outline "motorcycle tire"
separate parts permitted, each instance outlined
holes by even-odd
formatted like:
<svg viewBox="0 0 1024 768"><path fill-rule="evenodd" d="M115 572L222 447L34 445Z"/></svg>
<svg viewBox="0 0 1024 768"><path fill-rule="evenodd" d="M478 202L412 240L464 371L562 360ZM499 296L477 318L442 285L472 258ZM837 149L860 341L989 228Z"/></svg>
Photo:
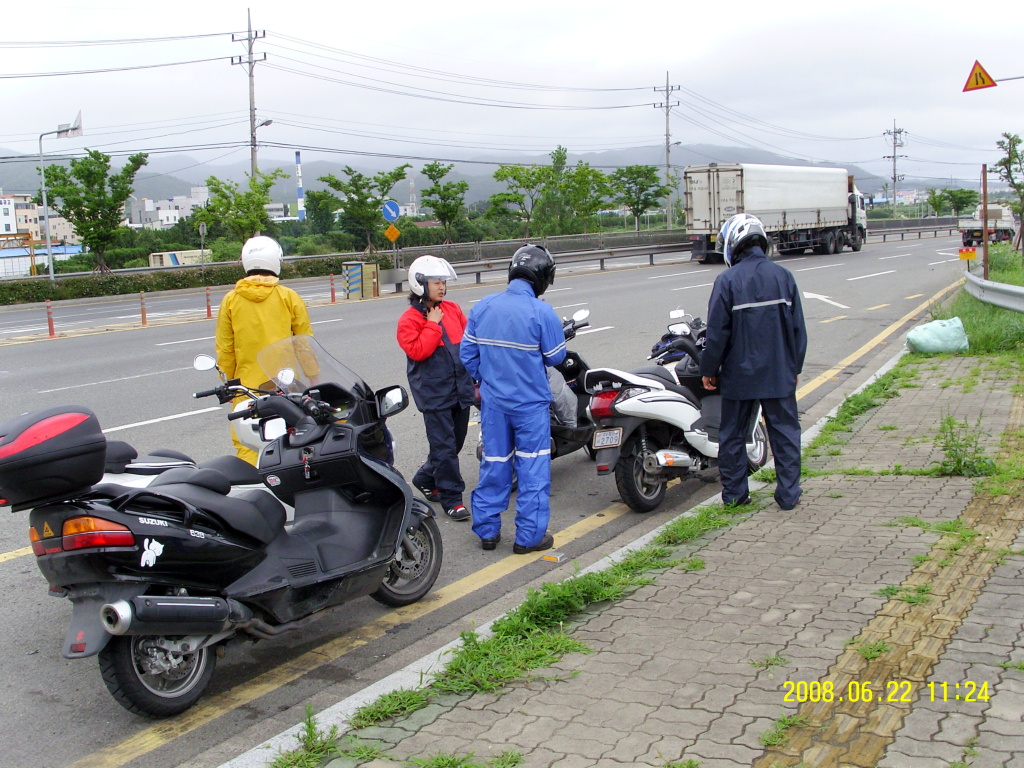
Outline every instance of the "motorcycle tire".
<svg viewBox="0 0 1024 768"><path fill-rule="evenodd" d="M748 447L747 453L748 465L748 475L752 475L764 467L768 460L769 450L767 428L763 418L758 421L753 434L754 438L753 448Z"/></svg>
<svg viewBox="0 0 1024 768"><path fill-rule="evenodd" d="M403 535L399 553L391 565L383 583L371 596L384 605L399 607L415 603L424 597L432 587L440 571L443 555L442 537L436 521L432 516L423 520L416 529Z"/></svg>
<svg viewBox="0 0 1024 768"><path fill-rule="evenodd" d="M154 644L155 637L148 636L115 636L99 654L99 665L104 684L117 702L133 714L149 717L167 717L182 713L195 704L203 694L212 676L215 665L215 649L209 646L192 653L181 654L176 658ZM175 663L177 667L170 669L157 669L157 664Z"/></svg>
<svg viewBox="0 0 1024 768"><path fill-rule="evenodd" d="M645 456L641 452L639 435L632 435L624 447L614 471L617 489L624 503L637 513L645 513L655 510L662 502L666 493L667 479L663 476L649 474L644 467ZM647 459L660 447L653 440L647 438Z"/></svg>

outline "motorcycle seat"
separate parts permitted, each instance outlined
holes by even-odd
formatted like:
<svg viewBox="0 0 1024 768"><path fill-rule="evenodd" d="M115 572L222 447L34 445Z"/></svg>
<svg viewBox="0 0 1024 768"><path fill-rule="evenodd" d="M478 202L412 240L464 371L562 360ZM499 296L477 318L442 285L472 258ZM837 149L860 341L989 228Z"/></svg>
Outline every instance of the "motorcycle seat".
<svg viewBox="0 0 1024 768"><path fill-rule="evenodd" d="M168 485L185 483L202 487L226 496L231 490L231 483L226 475L214 469L206 468L202 469L195 467L179 467L162 472L150 485L151 488Z"/></svg>
<svg viewBox="0 0 1024 768"><path fill-rule="evenodd" d="M228 528L265 544L273 540L284 528L286 513L282 504L268 492L255 489L235 496L227 496L220 492L192 482L161 482L158 486L156 481L146 490L175 498L197 507L223 523ZM222 476L223 487L229 488L228 479ZM203 473L214 473L214 470L196 470ZM169 473L164 473L159 480Z"/></svg>
<svg viewBox="0 0 1024 768"><path fill-rule="evenodd" d="M123 441L107 441L104 471L111 474L156 475L172 468L195 465L194 461L186 455L169 449L159 449L148 455L140 456L134 447Z"/></svg>
<svg viewBox="0 0 1024 768"><path fill-rule="evenodd" d="M671 373L661 366L650 366L633 370L631 373L651 378L656 379L665 386L666 390L683 396L689 400L691 404L700 409L700 401L696 396L688 387L682 386L676 383Z"/></svg>
<svg viewBox="0 0 1024 768"><path fill-rule="evenodd" d="M200 469L210 469L218 471L226 476L232 486L241 485L262 485L262 479L256 467L234 455L224 455L202 462L198 465Z"/></svg>

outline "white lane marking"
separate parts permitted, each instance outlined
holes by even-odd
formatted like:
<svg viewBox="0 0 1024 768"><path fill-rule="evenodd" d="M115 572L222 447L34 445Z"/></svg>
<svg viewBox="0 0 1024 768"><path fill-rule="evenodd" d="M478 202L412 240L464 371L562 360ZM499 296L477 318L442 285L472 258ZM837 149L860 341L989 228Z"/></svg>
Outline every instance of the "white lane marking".
<svg viewBox="0 0 1024 768"><path fill-rule="evenodd" d="M708 287L713 285L713 283L708 283L704 284L701 284L670 289L670 290L674 291L685 290L693 288Z"/></svg>
<svg viewBox="0 0 1024 768"><path fill-rule="evenodd" d="M603 326L605 327L588 328L577 332L577 336L582 335L603 331L613 329L615 326Z"/></svg>
<svg viewBox="0 0 1024 768"><path fill-rule="evenodd" d="M565 288L561 288L557 289L549 288L545 291L546 294L550 294L555 292L568 291L573 289L570 286Z"/></svg>
<svg viewBox="0 0 1024 768"><path fill-rule="evenodd" d="M837 264L832 264L805 268L793 271L799 272L816 270L821 269L831 268L846 265L843 263L835 263Z"/></svg>
<svg viewBox="0 0 1024 768"><path fill-rule="evenodd" d="M554 307L554 309L558 310L582 306L586 306L589 302L583 302L579 303Z"/></svg>
<svg viewBox="0 0 1024 768"><path fill-rule="evenodd" d="M181 340L169 342L164 342L155 344L155 346L164 346L180 344L185 343L190 343L202 341L206 341L216 339L212 336L210 337L201 337L190 339Z"/></svg>
<svg viewBox="0 0 1024 768"><path fill-rule="evenodd" d="M847 278L847 281L852 281L890 274L896 272L896 270L889 270L882 272L869 274L856 277Z"/></svg>
<svg viewBox="0 0 1024 768"><path fill-rule="evenodd" d="M942 261L932 262L928 263L929 266L947 263L960 261L959 257L953 259L949 259Z"/></svg>
<svg viewBox="0 0 1024 768"><path fill-rule="evenodd" d="M655 279L662 279L672 277L689 276L689 275L702 273L711 271L708 269L701 269L686 273L677 273L647 277L648 280Z"/></svg>
<svg viewBox="0 0 1024 768"><path fill-rule="evenodd" d="M883 257L879 257L878 261L879 260L884 260L898 258L908 255L912 255L910 254L898 254L896 255Z"/></svg>
<svg viewBox="0 0 1024 768"><path fill-rule="evenodd" d="M804 297L810 299L816 299L840 308L849 309L850 307L834 301L828 296L816 293L808 292L804 292Z"/></svg>
<svg viewBox="0 0 1024 768"><path fill-rule="evenodd" d="M208 408L187 412L172 415L111 428L102 430L105 434L166 421L222 410L221 406L214 406Z"/></svg>
<svg viewBox="0 0 1024 768"><path fill-rule="evenodd" d="M319 321L311 322L311 325L315 325L331 323L343 321L344 318L334 318L336 319L323 320Z"/></svg>
<svg viewBox="0 0 1024 768"><path fill-rule="evenodd" d="M152 376L162 375L175 372L194 370L190 367L172 369L106 380L79 384L58 388L38 391L37 394L44 394L69 390L79 388L137 379Z"/></svg>

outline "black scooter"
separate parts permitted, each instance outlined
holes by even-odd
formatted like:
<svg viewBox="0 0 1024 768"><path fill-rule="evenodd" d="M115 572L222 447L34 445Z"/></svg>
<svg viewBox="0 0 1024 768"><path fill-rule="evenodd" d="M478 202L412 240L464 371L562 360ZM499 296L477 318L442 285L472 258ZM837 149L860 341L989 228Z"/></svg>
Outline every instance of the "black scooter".
<svg viewBox="0 0 1024 768"><path fill-rule="evenodd" d="M30 541L52 595L69 598L74 606L62 653L67 659L98 655L101 673L111 695L130 712L147 716L169 716L185 711L201 697L211 678L218 648L234 640L271 638L309 623L315 616L366 594L387 605L402 606L419 600L433 587L442 563L442 538L431 512L391 464L391 440L384 421L408 406L406 390L397 385L374 392L356 375L330 357L311 336L297 336L272 345L260 353L260 362L279 388L273 393L249 390L233 380L195 396L217 396L226 401L243 393L251 398L249 409L232 413L228 418L283 419L288 432L267 443L260 454L259 471L266 488L228 496L231 481L216 469L185 466L165 470L144 489L99 482L104 472L106 443L95 415L85 407L65 406L29 413L0 425L0 503L30 512ZM288 524L282 501L294 507L294 520Z"/></svg>

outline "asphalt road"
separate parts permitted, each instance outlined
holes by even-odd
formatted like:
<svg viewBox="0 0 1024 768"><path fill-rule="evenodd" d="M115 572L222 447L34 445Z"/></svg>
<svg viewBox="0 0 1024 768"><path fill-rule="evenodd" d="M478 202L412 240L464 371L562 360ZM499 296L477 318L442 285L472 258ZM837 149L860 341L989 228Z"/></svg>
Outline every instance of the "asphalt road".
<svg viewBox="0 0 1024 768"><path fill-rule="evenodd" d="M59 654L71 605L50 596L27 548L26 513L0 516L0 584L7 603L0 657L5 706L0 712L0 732L7 734L2 765L14 767L216 765L290 724L306 702L322 707L401 666L411 653L443 644L471 626L467 618L496 602L504 606L525 584L571 567L523 561L506 551L481 552L467 524L441 519L446 561L434 592L411 610L397 614L369 599L360 600L306 628L272 641L235 646L220 660L207 698L187 714L160 724L124 712L106 692L94 660L66 661ZM205 296L193 293L148 297L147 308L177 322L129 330L103 331L138 321L137 299L55 305L57 332L83 334L16 344L13 338L46 332L45 316L40 330L39 307L0 309L0 419L55 404L78 403L92 407L111 438L127 440L143 451L163 446L185 451L200 460L231 451L225 412L190 393L216 385L212 373L191 370L194 355L213 351L213 321L205 319ZM908 325L928 315L919 308L961 277L958 237L867 244L862 252L783 258L804 293L810 343L799 396L806 428L895 352ZM704 316L713 279L724 267L677 261L601 272L585 266L562 270L545 298L565 317L586 306L592 324L571 344L592 366L639 367L677 307ZM638 536L719 490L712 471L673 486L660 510L644 516L628 512L618 501L612 477L599 477L581 451L553 462L552 532L567 532L562 552L585 563ZM395 322L407 305L403 296L330 304L327 282L300 282L319 341L374 388L405 382L404 357L394 339ZM409 477L426 452L420 415L412 408L390 421L398 446L397 466ZM482 286L454 284L449 296L467 311L483 296L501 287L497 282ZM477 481L473 426L462 461L468 488Z"/></svg>

